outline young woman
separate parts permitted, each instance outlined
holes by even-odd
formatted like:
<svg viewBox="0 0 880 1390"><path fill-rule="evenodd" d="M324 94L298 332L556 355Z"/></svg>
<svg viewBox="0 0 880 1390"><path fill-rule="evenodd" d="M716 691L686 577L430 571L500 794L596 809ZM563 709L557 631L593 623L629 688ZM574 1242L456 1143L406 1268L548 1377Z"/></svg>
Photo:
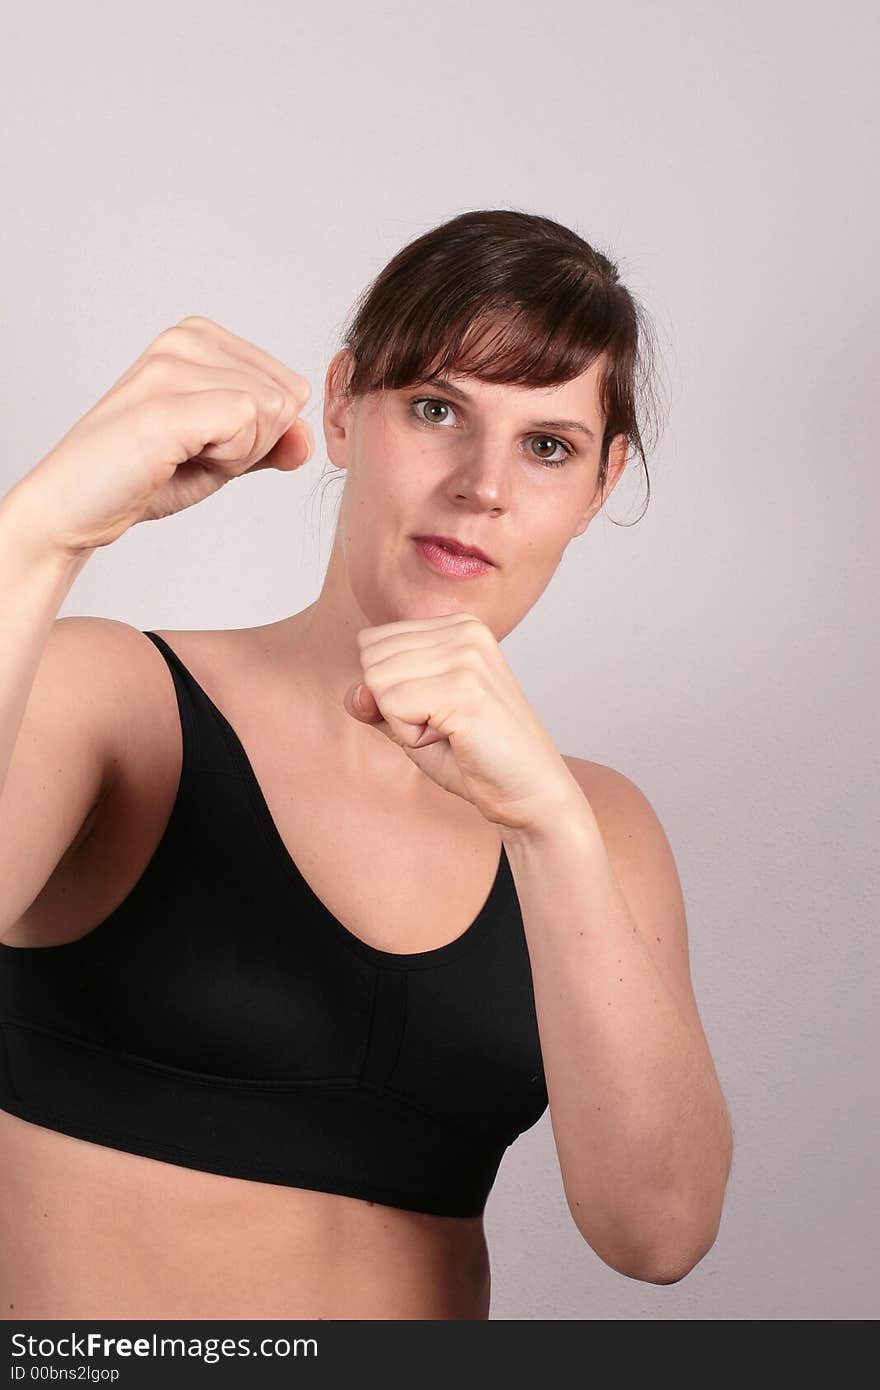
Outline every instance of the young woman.
<svg viewBox="0 0 880 1390"><path fill-rule="evenodd" d="M327 373L323 423L329 458L346 480L329 566L318 599L301 612L250 630L143 632L120 621L55 615L89 556L138 522L171 515L257 468L297 469L315 443L300 414L311 389L295 371L213 321L194 316L163 332L99 402L0 502L0 1247L0 1297L4 1318L316 1318L485 1319L491 1298L483 1210L505 1148L549 1108L569 1209L581 1235L606 1263L637 1280L678 1280L714 1243L731 1159L730 1123L691 990L684 911L671 848L645 796L614 769L558 752L498 647L538 600L572 540L582 535L622 473L631 447L644 459L640 415L649 393L643 315L608 259L558 222L517 211L459 215L403 248L366 292Z"/></svg>

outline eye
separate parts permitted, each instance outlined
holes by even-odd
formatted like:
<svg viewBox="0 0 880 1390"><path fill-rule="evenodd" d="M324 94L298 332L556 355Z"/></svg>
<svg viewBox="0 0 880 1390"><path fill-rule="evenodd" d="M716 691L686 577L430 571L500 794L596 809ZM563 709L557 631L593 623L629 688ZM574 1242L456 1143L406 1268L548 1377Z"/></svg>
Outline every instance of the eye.
<svg viewBox="0 0 880 1390"><path fill-rule="evenodd" d="M446 420L427 420L419 408L425 405L454 413L454 407L448 402L440 398L422 397L413 399L410 404L410 408L419 423L428 427L442 426ZM547 467L561 467L575 451L563 441L553 436L536 434L530 439L554 444L564 451L564 457L560 458L547 457L543 458L536 455L536 461Z"/></svg>
<svg viewBox="0 0 880 1390"><path fill-rule="evenodd" d="M533 435L531 440L540 440L543 442L549 442L556 445L564 451L565 457L561 458L540 458L539 461L550 467L558 467L563 466L574 451L562 441L548 435Z"/></svg>
<svg viewBox="0 0 880 1390"><path fill-rule="evenodd" d="M428 405L446 410L453 410L454 413L453 407L447 402L434 398L418 398L412 401L412 408L421 423L432 424L439 424L443 421L431 420L426 420L418 408L422 405Z"/></svg>

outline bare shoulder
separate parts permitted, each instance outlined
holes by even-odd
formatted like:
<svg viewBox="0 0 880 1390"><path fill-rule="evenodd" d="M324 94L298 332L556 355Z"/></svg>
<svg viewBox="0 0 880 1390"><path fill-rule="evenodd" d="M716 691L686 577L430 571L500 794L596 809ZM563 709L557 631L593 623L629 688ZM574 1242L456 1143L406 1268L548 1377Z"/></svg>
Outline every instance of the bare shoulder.
<svg viewBox="0 0 880 1390"><path fill-rule="evenodd" d="M632 815L639 811L644 815L650 805L641 789L625 774L607 765L571 755L563 755L564 760L599 818Z"/></svg>
<svg viewBox="0 0 880 1390"><path fill-rule="evenodd" d="M196 668L193 673L199 680L199 671L215 673L220 680L227 674L246 674L252 664L271 654L272 649L269 635L275 625L268 624L249 628L213 629L170 629L153 627L149 629L165 641L187 666L191 660Z"/></svg>
<svg viewBox="0 0 880 1390"><path fill-rule="evenodd" d="M589 803L616 868L621 867L631 879L637 873L648 879L647 886L653 893L659 887L658 878L662 880L667 897L677 898L681 891L671 846L656 810L643 790L625 774L609 766L570 755L562 756Z"/></svg>
<svg viewBox="0 0 880 1390"><path fill-rule="evenodd" d="M666 831L648 796L634 781L613 767L563 754L563 758L591 806L620 889L645 942L677 996L686 1018L701 1027L690 975L688 930L685 904L677 863Z"/></svg>
<svg viewBox="0 0 880 1390"><path fill-rule="evenodd" d="M124 621L106 617L73 615L58 619L53 640L70 644L70 700L95 701L100 697L107 737L113 742L101 798L68 850L73 855L90 838L101 820L112 812L116 789L129 783L133 767L151 760L159 749L166 747L174 726L163 684L170 679L154 646L139 629Z"/></svg>
<svg viewBox="0 0 880 1390"><path fill-rule="evenodd" d="M63 654L68 703L93 710L99 699L102 718L110 717L116 754L121 755L130 697L140 688L140 678L150 662L143 649L151 645L139 631L122 620L90 615L69 615L56 619L49 641Z"/></svg>
<svg viewBox="0 0 880 1390"><path fill-rule="evenodd" d="M95 616L69 616L58 620L59 640L69 640L76 648L78 669L102 684L117 701L120 713L124 714L131 709L130 701L142 691L149 696L151 686L156 687L156 672L161 676L162 663L154 646L141 630L122 620Z"/></svg>
<svg viewBox="0 0 880 1390"><path fill-rule="evenodd" d="M152 645L140 630L125 621L104 616L84 615L67 615L56 620L55 629L61 641L69 634L69 640L77 646L84 669L97 670L96 664L112 678L125 675L142 655L148 655Z"/></svg>
<svg viewBox="0 0 880 1390"><path fill-rule="evenodd" d="M123 622L115 622L116 660L130 705L128 750L131 757L153 756L157 747L171 748L172 762L179 752L180 730L173 678L164 654L145 633L154 633L166 643L198 680L203 680L212 690L217 677L222 681L225 672L234 668L238 655L246 651L247 629L168 629L150 626L142 630Z"/></svg>
<svg viewBox="0 0 880 1390"><path fill-rule="evenodd" d="M603 781L609 784L625 776L609 766L573 755L563 755L563 759L584 790L589 786L597 786Z"/></svg>
<svg viewBox="0 0 880 1390"><path fill-rule="evenodd" d="M173 678L163 654L145 634L151 630L166 638L185 662L200 649L200 639L213 637L212 632L180 632L138 627L121 620L92 616L67 618L61 621L71 625L71 641L78 643L78 665L83 669L82 698L88 698L89 686L99 679L107 707L114 710L114 753L101 800L71 848L74 853L89 840L89 853L97 853L104 833L114 833L119 821L134 821L145 809L149 820L154 804L161 805L176 782L182 753L182 735Z"/></svg>

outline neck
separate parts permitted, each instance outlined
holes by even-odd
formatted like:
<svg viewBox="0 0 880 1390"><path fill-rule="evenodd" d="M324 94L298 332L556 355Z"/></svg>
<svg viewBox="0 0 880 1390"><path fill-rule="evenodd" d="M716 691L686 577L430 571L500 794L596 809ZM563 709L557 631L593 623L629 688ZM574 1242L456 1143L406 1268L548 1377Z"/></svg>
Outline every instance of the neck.
<svg viewBox="0 0 880 1390"><path fill-rule="evenodd" d="M333 757L359 775L393 778L403 790L410 782L414 791L424 790L425 774L377 727L357 721L346 710L342 701L349 688L364 677L357 637L362 628L375 625L362 611L351 591L337 534L319 597L308 607L262 630L269 641L270 655L282 689L295 687L308 711L311 734L333 749Z"/></svg>

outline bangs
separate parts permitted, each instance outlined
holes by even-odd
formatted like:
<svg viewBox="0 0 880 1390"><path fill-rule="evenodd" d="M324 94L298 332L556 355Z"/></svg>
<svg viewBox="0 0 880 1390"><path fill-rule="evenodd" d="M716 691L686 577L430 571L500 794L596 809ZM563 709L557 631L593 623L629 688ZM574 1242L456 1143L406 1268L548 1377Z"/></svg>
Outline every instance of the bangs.
<svg viewBox="0 0 880 1390"><path fill-rule="evenodd" d="M538 388L562 384L584 373L608 346L614 328L609 315L598 322L594 305L584 309L567 299L564 309L551 297L540 303L511 308L494 304L463 304L456 315L450 316L447 305L423 306L424 317L418 324L397 320L374 353L367 352L365 380L355 369L349 384L354 393L401 389L433 375L472 377L489 383Z"/></svg>

